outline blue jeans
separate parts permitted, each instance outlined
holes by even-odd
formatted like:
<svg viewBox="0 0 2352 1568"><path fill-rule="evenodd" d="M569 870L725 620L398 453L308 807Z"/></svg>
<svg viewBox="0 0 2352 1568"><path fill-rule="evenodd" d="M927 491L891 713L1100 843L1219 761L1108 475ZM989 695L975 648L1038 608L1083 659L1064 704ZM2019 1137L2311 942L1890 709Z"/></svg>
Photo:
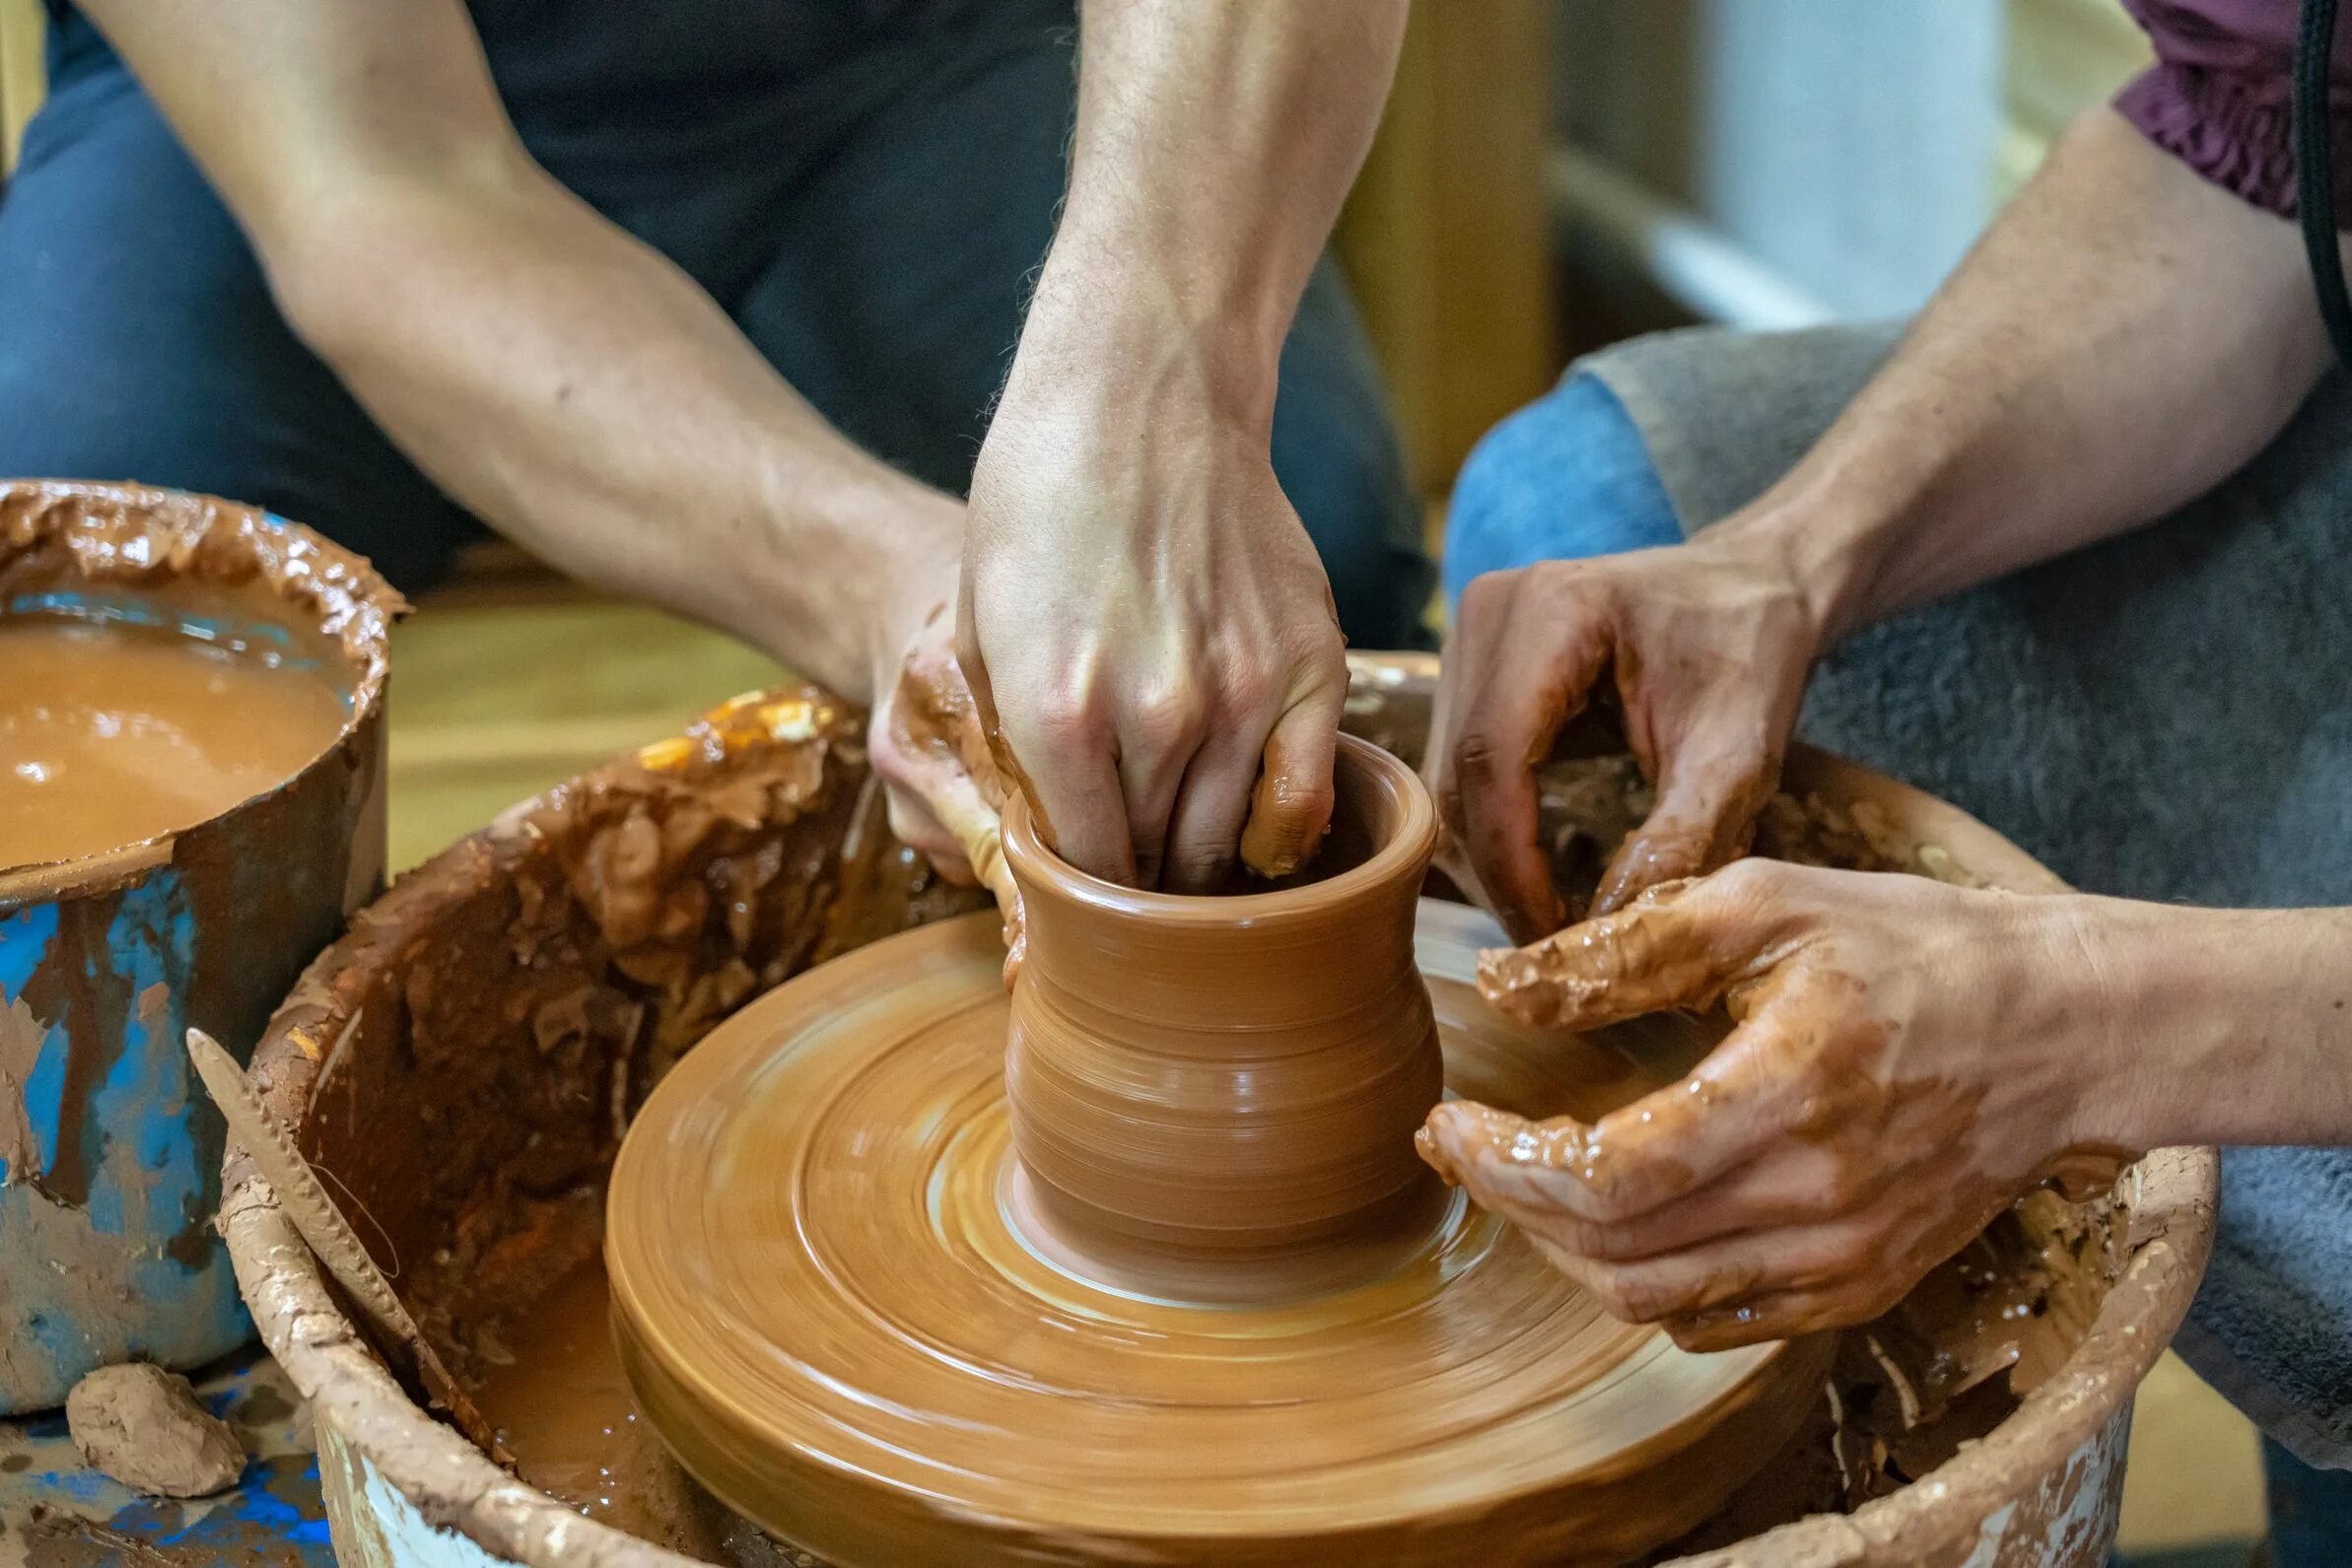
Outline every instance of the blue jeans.
<svg viewBox="0 0 2352 1568"><path fill-rule="evenodd" d="M695 279L786 379L861 446L928 484L963 493L1056 220L1073 105L1072 0L928 0L922 7L792 0L748 8L727 0L469 0L493 76L522 142L553 176ZM368 555L399 586L427 585L477 524L400 453L280 317L252 249L146 94L84 17L52 0L48 99L27 131L22 166L0 201L0 474L135 480L230 495L314 525ZM1433 575L1370 346L1337 267L1317 268L1280 358L1273 467L1324 559L1344 631L1357 647L1417 647Z"/></svg>
<svg viewBox="0 0 2352 1568"><path fill-rule="evenodd" d="M1442 579L1449 606L1456 605L1469 580L1480 575L1551 559L1578 559L1682 542L1683 530L1637 428L1613 391L1597 377L1572 372L1554 391L1506 419L1480 441L1461 469L1450 504Z"/></svg>
<svg viewBox="0 0 2352 1568"><path fill-rule="evenodd" d="M2274 1568L2337 1568L2352 1563L2352 1471L2320 1470L2305 1465L2279 1445L2265 1438L2262 1444Z"/></svg>

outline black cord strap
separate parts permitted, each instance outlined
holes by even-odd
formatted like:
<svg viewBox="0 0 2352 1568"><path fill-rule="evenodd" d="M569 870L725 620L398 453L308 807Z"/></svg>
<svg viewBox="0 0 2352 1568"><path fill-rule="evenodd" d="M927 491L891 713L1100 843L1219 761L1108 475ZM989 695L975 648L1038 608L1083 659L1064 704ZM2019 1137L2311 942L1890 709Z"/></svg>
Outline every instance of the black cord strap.
<svg viewBox="0 0 2352 1568"><path fill-rule="evenodd" d="M2292 86L2292 116L2295 145L2298 204L2302 230L2320 313L2340 361L2352 366L2352 307L2338 243L2330 104L2328 87L2337 13L2336 0L2302 0Z"/></svg>

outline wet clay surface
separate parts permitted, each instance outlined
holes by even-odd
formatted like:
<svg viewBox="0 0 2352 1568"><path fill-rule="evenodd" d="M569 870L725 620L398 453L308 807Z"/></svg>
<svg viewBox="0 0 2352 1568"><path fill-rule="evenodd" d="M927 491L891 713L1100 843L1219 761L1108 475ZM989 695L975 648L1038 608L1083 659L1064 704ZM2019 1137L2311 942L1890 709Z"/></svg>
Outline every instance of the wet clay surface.
<svg viewBox="0 0 2352 1568"><path fill-rule="evenodd" d="M575 1504L584 1516L705 1561L723 1562L730 1517L688 1477L641 1415L613 1346L607 1282L600 1259L592 1259L565 1274L537 1303L531 1315L529 1337L505 1365L494 1368L476 1390L481 1410L514 1450L521 1478Z"/></svg>
<svg viewBox="0 0 2352 1568"><path fill-rule="evenodd" d="M1784 1438L1812 1399L1829 1347L1805 1344L1698 1358L1601 1314L1511 1229L1457 1200L1408 1222L1384 1252L1279 1298L1216 1306L1149 1292L1035 1236L1019 1191L1000 1059L1006 1017L993 921L983 917L876 943L753 1003L695 1050L647 1104L615 1169L606 1235L625 1363L651 1418L715 1492L780 1535L837 1561L1015 1561L1032 1552L1161 1561L1277 1562L1356 1549L1396 1562L1617 1561L1697 1524ZM1489 1012L1468 985L1474 951L1494 929L1472 911L1425 904L1419 940L1454 1089L1530 1107L1615 1104L1656 1081L1622 1047L1536 1042Z"/></svg>
<svg viewBox="0 0 2352 1568"><path fill-rule="evenodd" d="M1004 840L1028 924L1028 956L1013 995L1003 1073L1024 1193L1065 1245L1157 1261L1172 1293L1211 1286L1216 1297L1282 1295L1290 1254L1352 1240L1403 1208L1440 1200L1411 1155L1413 1130L1441 1094L1442 1066L1428 1000L1412 959L1416 901L1437 830L1424 790L1400 761L1347 736L1338 757L1336 821L1324 853L1290 885L1240 897L1185 898L1119 887L1078 873L1044 848L1017 807Z"/></svg>
<svg viewBox="0 0 2352 1568"><path fill-rule="evenodd" d="M327 678L254 654L235 652L173 630L81 623L54 616L0 617L0 868L67 859L114 849L195 824L281 784L322 754L348 717L343 696Z"/></svg>

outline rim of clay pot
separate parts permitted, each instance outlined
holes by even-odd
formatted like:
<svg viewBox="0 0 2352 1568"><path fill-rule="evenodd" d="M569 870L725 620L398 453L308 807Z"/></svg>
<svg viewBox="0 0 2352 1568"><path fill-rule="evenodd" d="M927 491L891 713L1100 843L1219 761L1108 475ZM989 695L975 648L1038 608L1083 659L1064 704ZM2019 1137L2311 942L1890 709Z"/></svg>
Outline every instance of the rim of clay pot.
<svg viewBox="0 0 2352 1568"><path fill-rule="evenodd" d="M1845 1568L1945 1559L1953 1542L1975 1546L1982 1523L2020 1496L2020 1472L2068 1481L2067 1462L2105 1429L2170 1342L2184 1316L2211 1248L2219 1180L2217 1151L2199 1147L2154 1150L2126 1171L2115 1188L2130 1210L2122 1245L2128 1259L2067 1361L1991 1433L1908 1487L1843 1515L1816 1514L1722 1549L1677 1559L1671 1568L1749 1568L1757 1563ZM226 1164L220 1224L258 1329L349 1466L361 1458L436 1526L462 1534L491 1552L536 1568L702 1568L696 1560L601 1524L508 1473L456 1431L418 1406L374 1355L266 1182L233 1143ZM412 873L318 959L267 1031L247 1076L272 1114L289 1127L302 1125L320 1074L315 1038L334 1039L350 1022L371 975L400 962L405 933L421 933L479 877L517 868L549 851L531 819L602 773L598 769L518 805ZM2018 891L2058 891L2064 884L2004 838L1955 806L1839 757L1798 743L1783 765L1787 788L1883 805L1898 828L1952 850L1964 863Z"/></svg>
<svg viewBox="0 0 2352 1568"><path fill-rule="evenodd" d="M172 858L176 842L241 815L317 771L380 712L387 677L390 624L408 610L405 601L367 560L296 521L224 498L134 484L27 479L0 481L0 579L20 559L46 543L59 540L85 582L133 590L159 582L208 579L276 599L342 651L351 681L346 713L336 733L297 772L196 823L79 856L0 867L0 909L122 886Z"/></svg>
<svg viewBox="0 0 2352 1568"><path fill-rule="evenodd" d="M1407 878L1418 885L1437 844L1438 827L1434 804L1418 775L1394 754L1352 735L1341 734L1335 757L1335 792L1348 788L1339 776L1351 775L1356 786L1376 790L1395 815L1395 828L1365 860L1327 878L1256 893L1190 895L1139 889L1097 877L1071 864L1042 842L1025 798L1016 793L1004 811L1002 834L1006 858L1026 898L1044 895L1107 915L1157 924L1261 926L1322 917L1351 897Z"/></svg>

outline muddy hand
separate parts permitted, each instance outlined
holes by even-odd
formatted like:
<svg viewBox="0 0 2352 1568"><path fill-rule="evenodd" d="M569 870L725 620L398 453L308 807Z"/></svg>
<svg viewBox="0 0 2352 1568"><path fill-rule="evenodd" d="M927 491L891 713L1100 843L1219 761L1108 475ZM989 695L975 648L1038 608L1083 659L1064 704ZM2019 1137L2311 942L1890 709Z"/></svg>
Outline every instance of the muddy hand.
<svg viewBox="0 0 2352 1568"><path fill-rule="evenodd" d="M1536 1124L1477 1104L1447 1103L1433 1110L1418 1139L1424 1158L1481 1203L1526 1230L1554 1262L1625 1321L1664 1323L1686 1348L1713 1349L1870 1320L2040 1180L2056 1173L2110 1179L2131 1155L2114 1144L2112 1096L2094 1092L2120 1060L2112 1004L2082 956L2082 900L1974 892L1906 876L1831 871L1748 859L1703 879L1653 889L1624 908L1521 949L1482 956L1480 989L1501 1011L1531 1025L1586 1030L1666 1008L1728 1005L1737 1026L1687 1078L1589 1124L1564 1119Z"/></svg>
<svg viewBox="0 0 2352 1568"><path fill-rule="evenodd" d="M1008 987L1024 953L1019 895L1003 852L999 817L1005 792L953 648L954 616L942 597L906 650L871 728L870 748L876 770L886 784L892 833L921 852L950 880L987 886L998 900L1007 951L1005 976Z"/></svg>
<svg viewBox="0 0 2352 1568"><path fill-rule="evenodd" d="M1820 636L1789 572L1769 551L1742 540L1702 538L1691 544L1583 561L1556 561L1481 576L1465 591L1445 653L1427 773L1444 821L1486 901L1519 942L1556 929L1566 919L1541 840L1536 775L1569 721L1585 710L1605 680L1614 680L1630 748L1657 791L1651 816L1620 848L1602 877L1593 912L1606 915L1651 886L1714 869L1741 853L1773 787Z"/></svg>

